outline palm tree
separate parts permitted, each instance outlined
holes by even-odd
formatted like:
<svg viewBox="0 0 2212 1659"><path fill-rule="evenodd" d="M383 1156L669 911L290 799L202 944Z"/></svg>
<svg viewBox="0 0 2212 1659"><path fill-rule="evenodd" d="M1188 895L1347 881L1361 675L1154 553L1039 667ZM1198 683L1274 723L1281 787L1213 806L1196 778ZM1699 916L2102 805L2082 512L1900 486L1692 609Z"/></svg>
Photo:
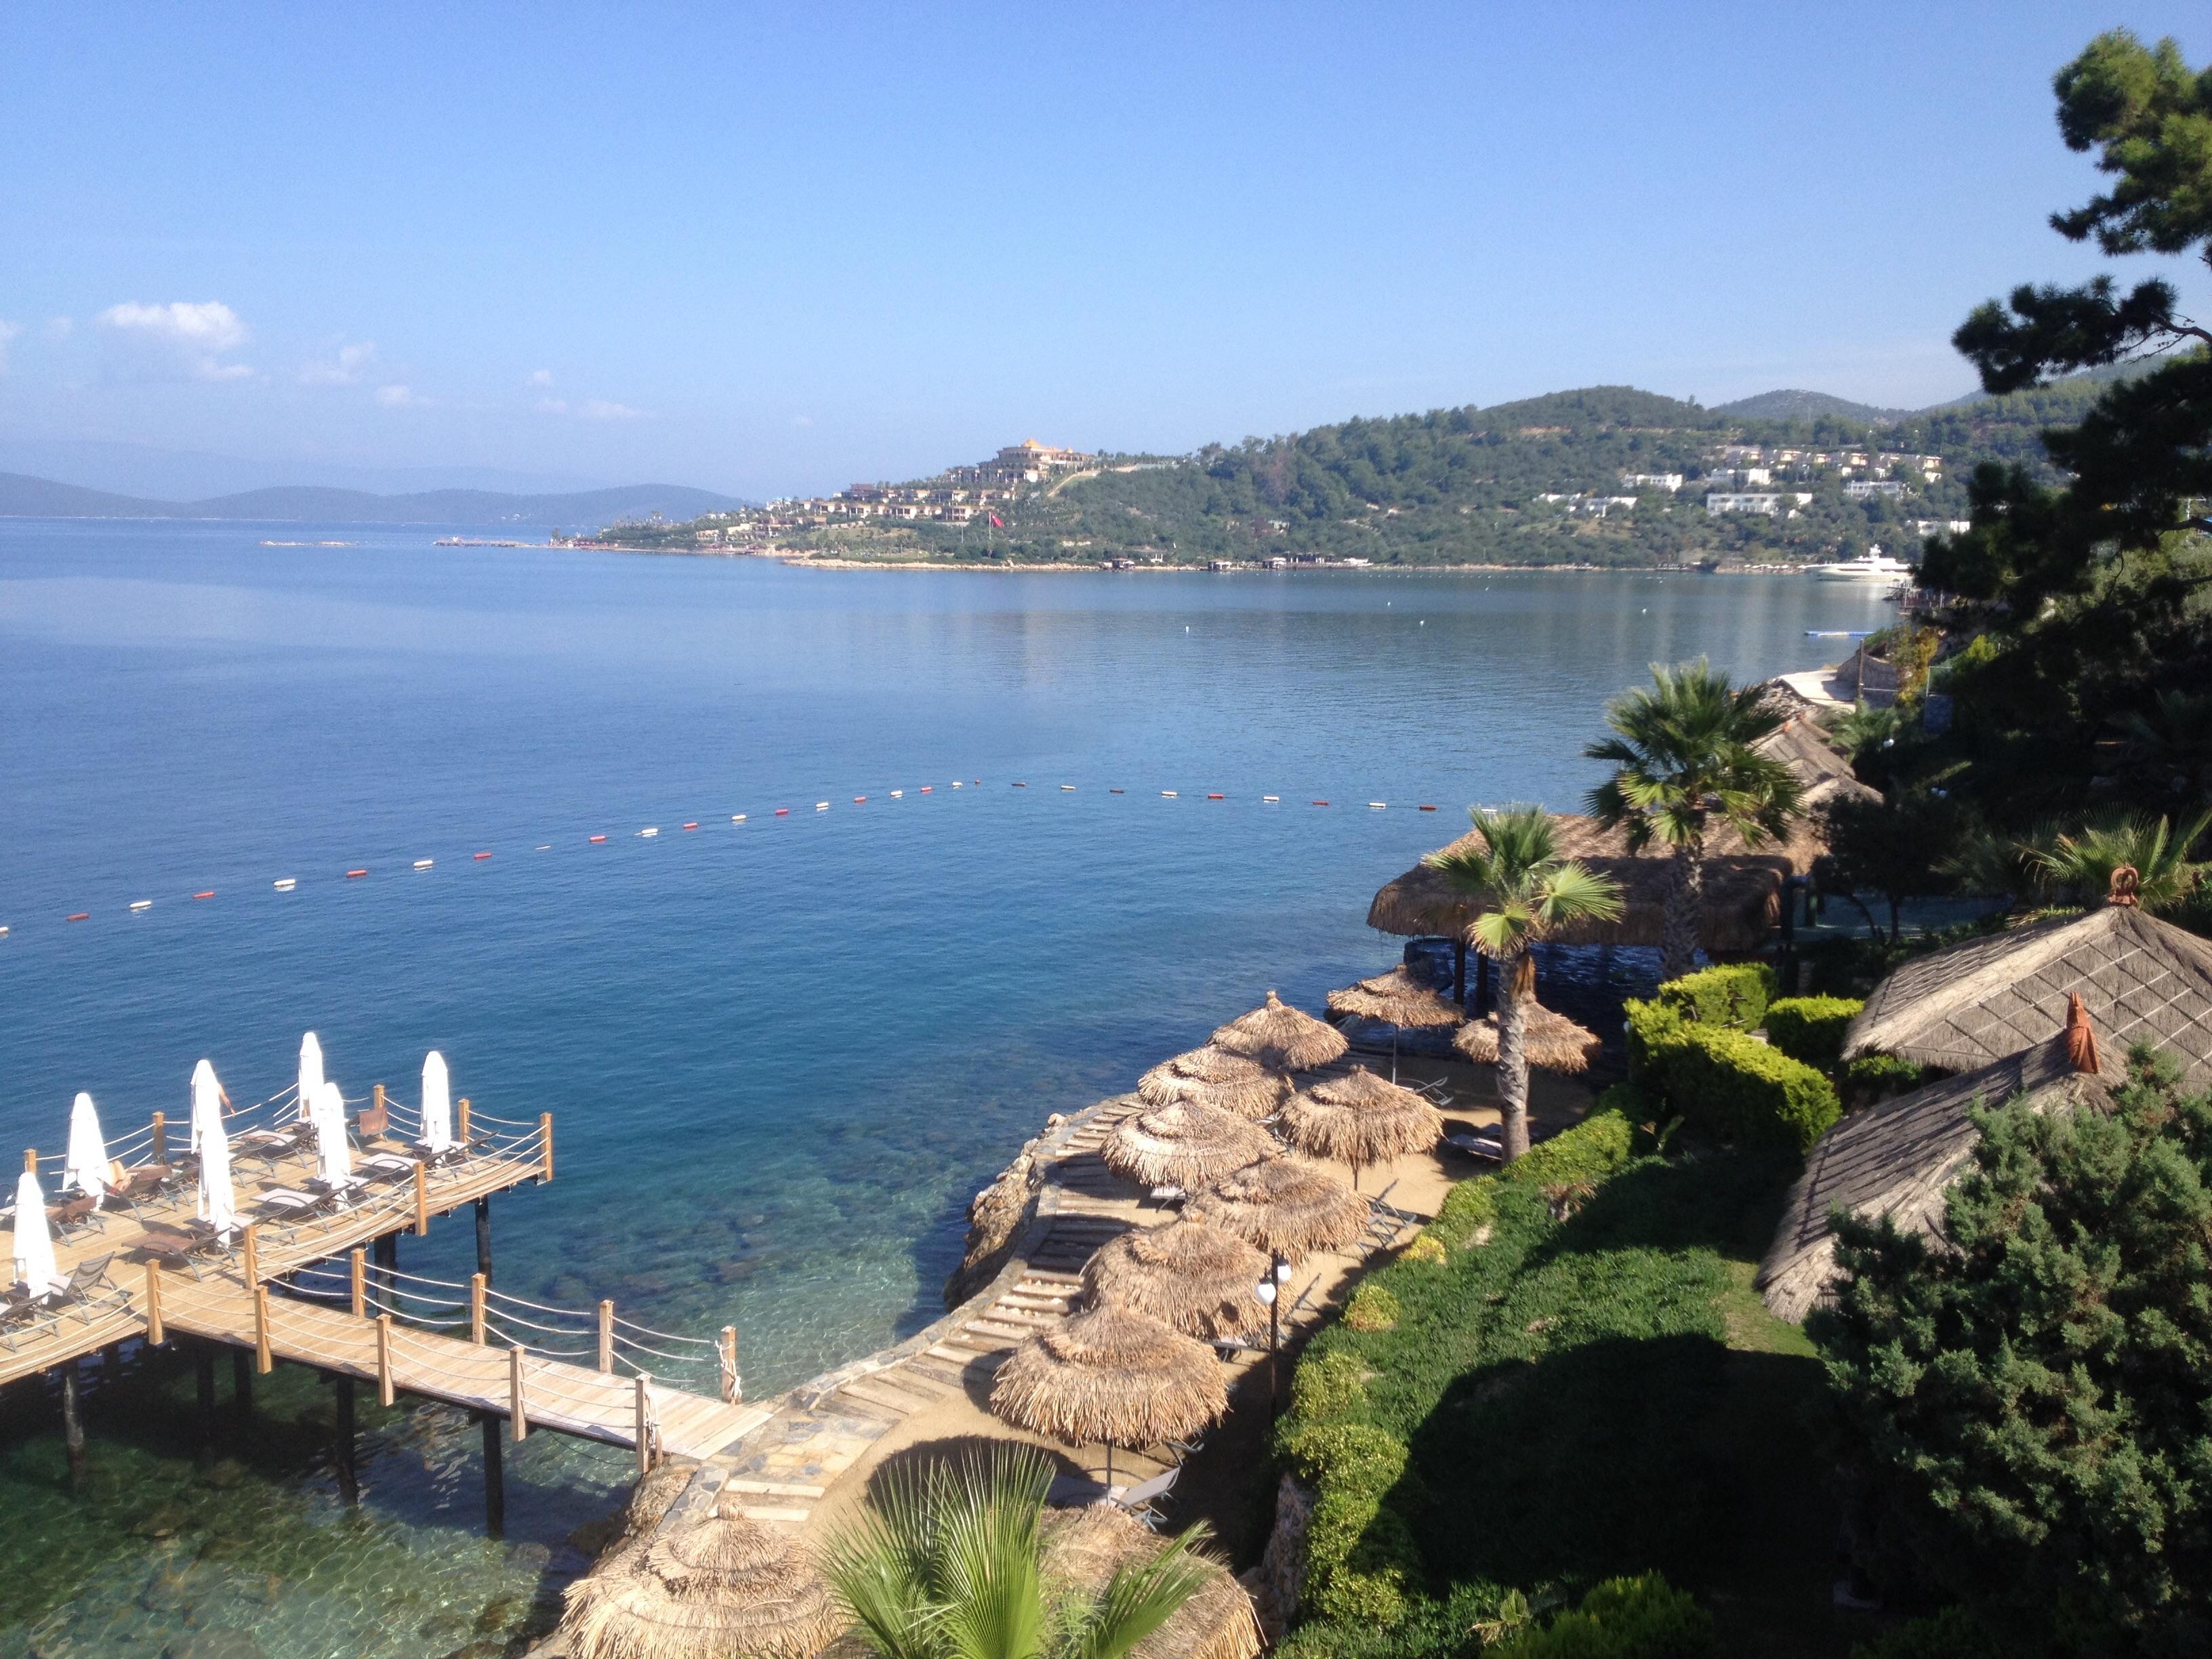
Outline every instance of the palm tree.
<svg viewBox="0 0 2212 1659"><path fill-rule="evenodd" d="M1525 1040L1528 1010L1534 1001L1533 945L1573 922L1617 920L1623 908L1618 884L1558 854L1553 825L1540 807L1513 807L1498 811L1469 809L1478 847L1454 848L1431 854L1426 861L1455 885L1483 902L1484 910L1467 929L1467 941L1496 962L1499 983L1498 1077L1503 1117L1503 1158L1509 1163L1528 1151L1528 1069Z"/></svg>
<svg viewBox="0 0 2212 1659"><path fill-rule="evenodd" d="M1125 1565L1096 1594L1054 1583L1046 1574L1042 1520L1052 1474L1042 1455L1030 1447L1002 1447L958 1465L895 1469L861 1514L832 1533L822 1548L822 1570L870 1646L885 1659L1120 1659L1169 1620L1202 1587L1207 1565L1193 1553L1198 1529L1176 1537L1150 1560Z"/></svg>
<svg viewBox="0 0 2212 1659"><path fill-rule="evenodd" d="M2057 896L2094 906L2112 893L2113 873L2124 867L2136 872L2135 901L2148 912L2160 915L2181 907L2212 869L2212 863L2191 860L2190 853L2212 827L2212 811L2206 811L2175 832L2168 817L2116 812L2089 820L2078 830L2063 833L2045 830L2019 848L2024 861L2043 886Z"/></svg>
<svg viewBox="0 0 2212 1659"><path fill-rule="evenodd" d="M1613 763L1619 769L1587 798L1590 813L1608 828L1626 826L1630 850L1640 851L1656 841L1673 849L1673 874L1664 912L1662 979L1679 977L1693 967L1703 909L1704 859L1708 823L1717 815L1736 830L1747 848L1781 836L1802 808L1802 784L1784 763L1756 752L1752 745L1778 730L1785 718L1768 705L1763 686L1735 689L1702 659L1674 668L1651 665L1654 686L1626 692L1609 704L1607 719L1615 736L1587 746L1587 757Z"/></svg>

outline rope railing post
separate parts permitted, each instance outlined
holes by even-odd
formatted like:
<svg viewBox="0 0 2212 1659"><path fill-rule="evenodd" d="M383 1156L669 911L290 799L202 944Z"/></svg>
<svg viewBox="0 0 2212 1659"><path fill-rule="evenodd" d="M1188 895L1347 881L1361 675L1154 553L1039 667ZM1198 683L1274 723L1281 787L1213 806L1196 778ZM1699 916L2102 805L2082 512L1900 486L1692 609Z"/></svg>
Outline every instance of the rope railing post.
<svg viewBox="0 0 2212 1659"><path fill-rule="evenodd" d="M640 1371L635 1380L635 1434L639 1474L643 1475L650 1473L653 1463L651 1416L647 1375Z"/></svg>
<svg viewBox="0 0 2212 1659"><path fill-rule="evenodd" d="M459 1145L465 1150L471 1145L471 1103L469 1097L462 1097L457 1102L457 1138Z"/></svg>
<svg viewBox="0 0 2212 1659"><path fill-rule="evenodd" d="M349 1280L350 1310L354 1318L366 1317L365 1272L365 1250L356 1247L349 1252Z"/></svg>
<svg viewBox="0 0 2212 1659"><path fill-rule="evenodd" d="M24 1150L24 1169L27 1172L36 1174L39 1163L39 1155L34 1148Z"/></svg>
<svg viewBox="0 0 2212 1659"><path fill-rule="evenodd" d="M720 1396L726 1402L738 1403L742 1402L742 1383L738 1367L737 1334L734 1326L726 1326L721 1329L718 1347Z"/></svg>
<svg viewBox="0 0 2212 1659"><path fill-rule="evenodd" d="M549 1113L540 1114L539 1128L542 1138L542 1182L550 1184L554 1178L555 1161L552 1114Z"/></svg>
<svg viewBox="0 0 2212 1659"><path fill-rule="evenodd" d="M243 1268L245 1279L248 1286L257 1285L259 1281L258 1260L258 1222L248 1222L243 1231Z"/></svg>
<svg viewBox="0 0 2212 1659"><path fill-rule="evenodd" d="M382 1133L386 1109L386 1087L382 1083L373 1085L370 1110L368 1115L376 1121L378 1127L375 1133Z"/></svg>
<svg viewBox="0 0 2212 1659"><path fill-rule="evenodd" d="M520 1345L508 1348L511 1439L519 1444L529 1432L525 1395L524 1352Z"/></svg>
<svg viewBox="0 0 2212 1659"><path fill-rule="evenodd" d="M428 1230L428 1174L426 1164L419 1161L415 1164L413 1178L414 1188L415 1230L418 1237L427 1236Z"/></svg>
<svg viewBox="0 0 2212 1659"><path fill-rule="evenodd" d="M146 1297L147 1342L150 1346L160 1346L166 1341L161 1297L161 1265L159 1260L149 1260L146 1265Z"/></svg>
<svg viewBox="0 0 2212 1659"><path fill-rule="evenodd" d="M253 1288L256 1366L260 1374L267 1375L274 1369L270 1344L269 1293L266 1285L256 1285Z"/></svg>
<svg viewBox="0 0 2212 1659"><path fill-rule="evenodd" d="M470 1307L471 1341L473 1346L483 1346L485 1342L486 1306L486 1284L484 1275L480 1273L471 1276L470 1289Z"/></svg>
<svg viewBox="0 0 2212 1659"><path fill-rule="evenodd" d="M614 1303L611 1300L602 1300L599 1304L598 1350L598 1369L604 1374L611 1374L614 1369Z"/></svg>
<svg viewBox="0 0 2212 1659"><path fill-rule="evenodd" d="M395 1403L396 1391L392 1370L392 1318L390 1315L380 1313L376 1319L376 1356L380 1405L389 1407Z"/></svg>
<svg viewBox="0 0 2212 1659"><path fill-rule="evenodd" d="M151 1127L152 1162L157 1164L167 1164L167 1124L165 1113L157 1109L152 1114Z"/></svg>

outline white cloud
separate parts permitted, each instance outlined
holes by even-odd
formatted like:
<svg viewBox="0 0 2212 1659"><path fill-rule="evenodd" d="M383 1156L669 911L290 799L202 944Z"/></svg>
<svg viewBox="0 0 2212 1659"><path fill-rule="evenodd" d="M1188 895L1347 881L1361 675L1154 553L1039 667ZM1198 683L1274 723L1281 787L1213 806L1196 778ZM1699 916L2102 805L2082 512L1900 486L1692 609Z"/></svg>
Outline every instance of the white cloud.
<svg viewBox="0 0 2212 1659"><path fill-rule="evenodd" d="M554 375L550 370L542 368L534 372L527 377L526 385L537 387L550 387L554 383Z"/></svg>
<svg viewBox="0 0 2212 1659"><path fill-rule="evenodd" d="M8 346L22 332L20 325L0 319L0 372L4 372L6 368Z"/></svg>
<svg viewBox="0 0 2212 1659"><path fill-rule="evenodd" d="M425 407L429 400L414 392L410 387L404 384L387 384L376 388L375 398L379 404L386 408Z"/></svg>
<svg viewBox="0 0 2212 1659"><path fill-rule="evenodd" d="M339 343L332 358L311 362L302 366L298 377L302 384L331 386L357 384L364 370L374 361L377 349L372 341L356 343Z"/></svg>
<svg viewBox="0 0 2212 1659"><path fill-rule="evenodd" d="M586 418L604 421L624 421L645 418L645 411L617 402L599 398L586 400L576 411Z"/></svg>
<svg viewBox="0 0 2212 1659"><path fill-rule="evenodd" d="M250 337L246 325L228 305L212 301L204 302L118 303L97 314L94 320L130 351L134 371L141 379L180 378L227 381L251 377L254 372L249 365L222 362L223 355L235 349Z"/></svg>

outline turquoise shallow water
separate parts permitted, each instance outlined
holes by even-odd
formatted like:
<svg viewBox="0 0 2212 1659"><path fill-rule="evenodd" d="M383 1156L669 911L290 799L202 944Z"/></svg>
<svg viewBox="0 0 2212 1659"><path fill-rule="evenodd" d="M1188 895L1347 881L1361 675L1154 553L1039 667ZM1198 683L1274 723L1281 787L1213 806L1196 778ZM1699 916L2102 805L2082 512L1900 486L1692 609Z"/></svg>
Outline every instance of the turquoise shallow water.
<svg viewBox="0 0 2212 1659"><path fill-rule="evenodd" d="M311 1026L349 1095L382 1079L411 1099L423 1049L445 1052L459 1091L502 1116L557 1115L560 1179L495 1206L501 1285L545 1300L616 1297L627 1315L672 1329L739 1328L749 1391L763 1394L868 1351L934 1316L970 1195L1045 1116L1115 1090L1274 987L1305 1003L1399 954L1363 924L1372 889L1459 829L1468 801L1575 800L1603 699L1657 660L1706 653L1744 676L1814 665L1832 646L1804 630L1879 626L1884 608L1867 590L1790 580L1570 575L1413 577L827 573L715 561L429 546L435 532L0 521L0 1130L58 1147L72 1091L90 1089L112 1128L182 1109L191 1062L210 1054L240 1099L281 1087ZM263 1397L270 1420L302 1425L200 1468L160 1365L94 1400L95 1454L124 1498L73 1500L58 1489L49 1403L27 1389L10 1402L0 1504L56 1516L52 1527L0 1530L0 1650L143 1652L249 1626L266 1655L493 1652L577 1559L562 1540L612 1500L622 1459L542 1436L523 1449L507 1546L477 1538L473 1432L437 1411L402 1412L377 1429L363 1514L341 1517L322 1465L327 1395L307 1378ZM457 1218L405 1253L410 1270L465 1274L471 1240ZM375 1589L398 1560L434 1608L410 1623L380 1615ZM150 1483L174 1511L157 1538L126 1494ZM261 548L329 535L352 549Z"/></svg>

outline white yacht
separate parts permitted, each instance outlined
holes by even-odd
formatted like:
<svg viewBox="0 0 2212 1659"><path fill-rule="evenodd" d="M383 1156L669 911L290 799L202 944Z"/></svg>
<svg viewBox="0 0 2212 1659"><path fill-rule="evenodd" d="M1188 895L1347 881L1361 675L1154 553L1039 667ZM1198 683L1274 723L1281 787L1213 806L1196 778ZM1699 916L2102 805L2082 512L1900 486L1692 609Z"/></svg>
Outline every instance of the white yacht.
<svg viewBox="0 0 2212 1659"><path fill-rule="evenodd" d="M1881 581L1893 584L1911 580L1913 567L1905 562L1884 554L1877 544L1856 559L1813 566L1813 574L1823 581Z"/></svg>

